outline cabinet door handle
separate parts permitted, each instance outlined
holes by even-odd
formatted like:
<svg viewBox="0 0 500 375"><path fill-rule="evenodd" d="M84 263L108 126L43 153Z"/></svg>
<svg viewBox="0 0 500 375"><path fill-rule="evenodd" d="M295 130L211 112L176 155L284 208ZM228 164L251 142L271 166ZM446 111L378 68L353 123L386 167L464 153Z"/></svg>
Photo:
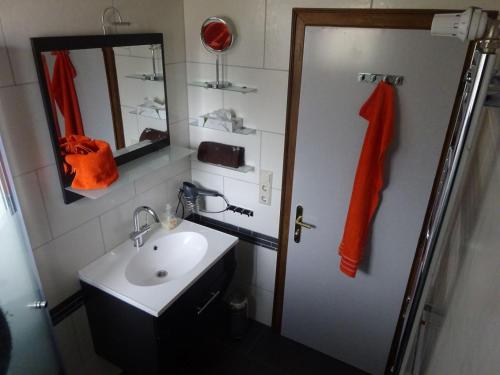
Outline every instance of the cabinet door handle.
<svg viewBox="0 0 500 375"><path fill-rule="evenodd" d="M201 315L206 308L215 300L220 293L220 292L218 289L216 292L212 292L211 295L210 299L201 307L197 307L197 315Z"/></svg>

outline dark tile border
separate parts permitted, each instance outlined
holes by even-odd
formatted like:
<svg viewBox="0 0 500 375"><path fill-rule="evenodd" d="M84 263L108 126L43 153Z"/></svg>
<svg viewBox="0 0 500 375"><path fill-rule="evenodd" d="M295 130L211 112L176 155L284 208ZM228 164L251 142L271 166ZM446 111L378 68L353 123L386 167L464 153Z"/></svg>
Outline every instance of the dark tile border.
<svg viewBox="0 0 500 375"><path fill-rule="evenodd" d="M276 251L278 248L278 239L273 237L256 232L240 227L229 224L210 218L197 214L192 214L185 218L187 220L224 232L228 234L233 235L244 241Z"/></svg>
<svg viewBox="0 0 500 375"><path fill-rule="evenodd" d="M50 316L52 321L52 325L55 326L65 319L74 312L84 305L83 292L80 290L75 293L51 309L50 310Z"/></svg>

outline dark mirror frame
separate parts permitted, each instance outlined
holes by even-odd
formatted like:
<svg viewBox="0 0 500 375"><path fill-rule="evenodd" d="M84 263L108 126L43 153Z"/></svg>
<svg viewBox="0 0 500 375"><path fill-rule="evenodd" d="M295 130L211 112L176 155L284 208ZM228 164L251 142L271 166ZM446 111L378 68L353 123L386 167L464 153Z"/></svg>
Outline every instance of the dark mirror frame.
<svg viewBox="0 0 500 375"><path fill-rule="evenodd" d="M165 69L165 61L163 37L162 33L146 33L140 34L99 35L83 36L73 36L43 37L31 38L32 49L42 97L54 154L64 201L66 205L82 198L83 196L64 189L68 186L63 168L63 161L59 149L59 142L53 117L57 115L53 113L48 90L47 83L45 79L41 53L56 50L70 50L87 49L109 47L123 47L127 46L157 44L161 45L161 52L162 62L161 71L164 77L163 82L165 95L167 136L166 138L140 148L115 157L116 164L121 165L170 145L170 138L167 93ZM111 107L113 112L113 103Z"/></svg>

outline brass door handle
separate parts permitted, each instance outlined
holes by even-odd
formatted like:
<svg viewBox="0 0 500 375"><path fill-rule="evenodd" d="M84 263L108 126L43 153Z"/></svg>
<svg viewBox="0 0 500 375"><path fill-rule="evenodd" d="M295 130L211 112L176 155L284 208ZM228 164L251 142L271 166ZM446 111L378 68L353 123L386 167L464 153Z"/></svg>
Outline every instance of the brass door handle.
<svg viewBox="0 0 500 375"><path fill-rule="evenodd" d="M312 224L306 223L301 220L303 219L302 215L301 215L296 218L295 224L301 227L308 229L312 229L316 228L316 226Z"/></svg>
<svg viewBox="0 0 500 375"><path fill-rule="evenodd" d="M303 220L303 207L299 204L296 209L296 217L294 229L294 242L299 243L301 239L301 234L302 228L311 229L317 228L316 227L316 226L312 224L301 221Z"/></svg>

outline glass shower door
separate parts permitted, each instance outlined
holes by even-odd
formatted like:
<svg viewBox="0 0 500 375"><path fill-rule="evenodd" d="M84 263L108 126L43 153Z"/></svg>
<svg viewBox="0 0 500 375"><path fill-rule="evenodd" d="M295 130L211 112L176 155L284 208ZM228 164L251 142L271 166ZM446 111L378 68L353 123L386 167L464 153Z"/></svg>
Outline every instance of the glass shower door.
<svg viewBox="0 0 500 375"><path fill-rule="evenodd" d="M61 370L51 332L47 312L44 307L43 296L35 269L30 247L28 245L21 215L17 207L17 202L13 191L11 178L6 166L2 145L0 140L0 297L0 375L29 374L60 374Z"/></svg>
<svg viewBox="0 0 500 375"><path fill-rule="evenodd" d="M483 374L500 374L500 266L500 105L500 101L490 98L482 108L476 131L468 136L440 234L436 245L435 258L429 272L420 310L413 328L414 333L401 372L405 374L452 374L456 375Z"/></svg>

